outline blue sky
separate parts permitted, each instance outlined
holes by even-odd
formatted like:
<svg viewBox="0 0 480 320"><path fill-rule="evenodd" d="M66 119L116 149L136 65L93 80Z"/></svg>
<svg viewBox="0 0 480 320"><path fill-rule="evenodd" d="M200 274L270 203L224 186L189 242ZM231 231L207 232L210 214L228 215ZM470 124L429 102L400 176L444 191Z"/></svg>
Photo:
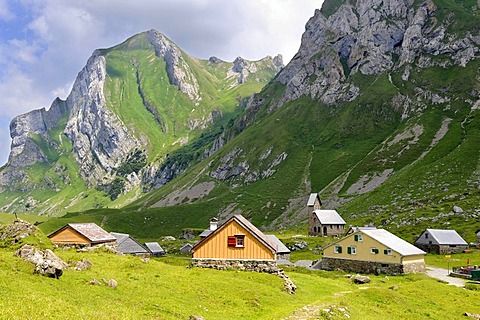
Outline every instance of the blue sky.
<svg viewBox="0 0 480 320"><path fill-rule="evenodd" d="M132 35L154 28L165 34L189 54L199 58L214 56L232 62L238 55L251 60L281 53L286 64L298 49L305 24L317 8L321 7L323 0L140 0L0 0L0 165L7 161L10 146L9 123L15 116L34 109L47 108L56 97L66 98L77 74L95 49L114 46Z"/></svg>

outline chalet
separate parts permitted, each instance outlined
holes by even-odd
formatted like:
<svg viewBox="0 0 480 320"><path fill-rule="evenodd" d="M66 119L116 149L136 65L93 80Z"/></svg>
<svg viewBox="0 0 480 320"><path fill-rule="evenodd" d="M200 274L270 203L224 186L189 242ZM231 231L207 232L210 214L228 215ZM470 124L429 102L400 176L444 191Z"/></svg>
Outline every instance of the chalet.
<svg viewBox="0 0 480 320"><path fill-rule="evenodd" d="M253 269L257 266L265 266L276 267L276 262L278 249L277 245L273 243L256 227L241 215L235 215L228 220L208 235L195 244L192 250L193 253L192 264L202 267L221 267L219 268L234 267L240 265L244 268L249 268Z"/></svg>
<svg viewBox="0 0 480 320"><path fill-rule="evenodd" d="M119 251L124 254L137 255L150 255L150 252L144 247L136 240L128 234L112 232L110 234L116 238L117 243L118 247L118 251Z"/></svg>
<svg viewBox="0 0 480 320"><path fill-rule="evenodd" d="M340 236L344 234L346 222L343 219L335 210L318 210L313 211L309 213L309 236Z"/></svg>
<svg viewBox="0 0 480 320"><path fill-rule="evenodd" d="M94 223L70 223L68 224L49 235L48 236L53 243L60 245L66 245L89 246L97 245L107 243L114 243L116 240L116 238L100 227Z"/></svg>
<svg viewBox="0 0 480 320"><path fill-rule="evenodd" d="M324 248L322 263L322 269L327 270L335 270L339 269L352 272L367 273L403 274L408 273L419 273L425 271L425 265L424 258L425 252L384 229L370 228L359 228L337 241L329 245Z"/></svg>
<svg viewBox="0 0 480 320"><path fill-rule="evenodd" d="M159 242L147 242L146 241L145 246L152 256L156 257L165 255L165 251L164 250L158 243Z"/></svg>
<svg viewBox="0 0 480 320"><path fill-rule="evenodd" d="M430 229L427 228L420 236L415 242L415 246L429 253L446 254L462 252L468 248L467 242L454 230Z"/></svg>

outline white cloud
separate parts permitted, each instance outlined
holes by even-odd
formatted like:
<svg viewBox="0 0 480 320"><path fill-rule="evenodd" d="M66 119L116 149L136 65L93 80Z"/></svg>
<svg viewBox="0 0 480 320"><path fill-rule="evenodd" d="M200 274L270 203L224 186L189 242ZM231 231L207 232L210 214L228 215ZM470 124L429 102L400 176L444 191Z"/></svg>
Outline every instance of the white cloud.
<svg viewBox="0 0 480 320"><path fill-rule="evenodd" d="M11 11L8 6L8 4L6 0L0 0L0 21L10 21L14 19L15 17L15 15Z"/></svg>

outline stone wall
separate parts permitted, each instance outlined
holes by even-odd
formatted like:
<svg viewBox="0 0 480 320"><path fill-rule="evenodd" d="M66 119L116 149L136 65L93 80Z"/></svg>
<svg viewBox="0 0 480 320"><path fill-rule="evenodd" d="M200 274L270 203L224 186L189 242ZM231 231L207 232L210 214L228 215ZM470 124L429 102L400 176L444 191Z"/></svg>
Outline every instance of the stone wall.
<svg viewBox="0 0 480 320"><path fill-rule="evenodd" d="M283 269L277 267L276 261L270 260L243 260L201 259L197 259L193 258L190 263L194 266L204 268L211 268L219 270L236 269L244 271L263 272L269 273L277 276L284 280L284 290L290 294L294 294L296 290L296 286L288 276L284 273Z"/></svg>
<svg viewBox="0 0 480 320"><path fill-rule="evenodd" d="M446 254L463 252L463 251L468 249L468 245L459 245L453 246L447 245L425 244L420 244L416 243L415 246L428 253Z"/></svg>
<svg viewBox="0 0 480 320"><path fill-rule="evenodd" d="M191 264L198 267L205 268L211 268L219 270L232 269L260 272L275 273L279 270L277 267L276 261L271 260L237 260L215 259L195 259L195 258L191 260Z"/></svg>
<svg viewBox="0 0 480 320"><path fill-rule="evenodd" d="M324 257L322 260L322 269L331 271L336 270L340 270L350 272L364 273L371 274L387 274L392 275L408 273L416 273L425 272L425 263L411 263L403 265L401 264L393 264L370 261L362 261L343 259L330 258Z"/></svg>

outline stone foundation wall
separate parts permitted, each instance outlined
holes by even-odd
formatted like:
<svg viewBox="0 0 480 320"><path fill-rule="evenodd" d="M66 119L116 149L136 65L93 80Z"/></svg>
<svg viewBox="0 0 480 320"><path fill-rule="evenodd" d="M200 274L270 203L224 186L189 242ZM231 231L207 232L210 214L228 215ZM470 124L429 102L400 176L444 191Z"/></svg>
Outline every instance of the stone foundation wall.
<svg viewBox="0 0 480 320"><path fill-rule="evenodd" d="M276 261L271 260L235 260L213 259L196 259L194 258L191 260L191 264L197 267L206 268L211 268L219 270L234 269L258 272L276 273L278 270Z"/></svg>
<svg viewBox="0 0 480 320"><path fill-rule="evenodd" d="M385 274L392 275L408 273L414 273L425 272L425 263L412 263L403 265L401 264L391 264L369 261L358 261L354 260L330 258L324 257L322 260L322 269L331 271L336 270L340 270L350 272L364 273L371 274Z"/></svg>
<svg viewBox="0 0 480 320"><path fill-rule="evenodd" d="M464 246L460 245L453 247L448 246L450 245L439 245L431 244L433 245L425 244L415 244L415 246L428 253L446 254L455 253L460 253L468 249L468 246Z"/></svg>

